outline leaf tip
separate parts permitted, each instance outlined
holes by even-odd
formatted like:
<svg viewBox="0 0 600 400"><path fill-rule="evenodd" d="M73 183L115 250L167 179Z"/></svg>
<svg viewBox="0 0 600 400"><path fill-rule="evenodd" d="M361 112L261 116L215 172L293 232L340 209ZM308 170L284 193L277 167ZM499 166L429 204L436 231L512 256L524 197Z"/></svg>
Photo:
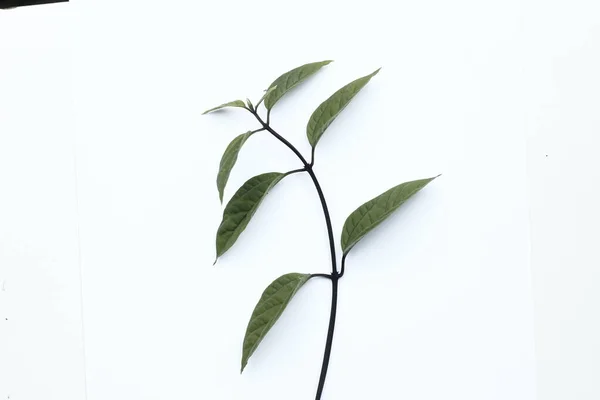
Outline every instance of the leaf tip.
<svg viewBox="0 0 600 400"><path fill-rule="evenodd" d="M218 260L218 257L216 257L212 265L213 266L215 266Z"/></svg>
<svg viewBox="0 0 600 400"><path fill-rule="evenodd" d="M224 189L221 188L220 182L217 182L217 188L219 200L222 206L223 200Z"/></svg>

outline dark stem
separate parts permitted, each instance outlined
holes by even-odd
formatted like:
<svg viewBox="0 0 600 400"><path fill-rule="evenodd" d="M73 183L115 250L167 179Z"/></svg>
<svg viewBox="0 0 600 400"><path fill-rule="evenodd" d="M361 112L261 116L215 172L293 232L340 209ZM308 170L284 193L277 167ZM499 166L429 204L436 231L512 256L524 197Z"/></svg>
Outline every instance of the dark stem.
<svg viewBox="0 0 600 400"><path fill-rule="evenodd" d="M263 128L261 128L251 131L250 135L251 133L251 135L265 130L264 126Z"/></svg>
<svg viewBox="0 0 600 400"><path fill-rule="evenodd" d="M344 275L345 269L345 262L347 254L348 253L344 253L342 257L341 266L341 271L339 275L339 279L340 278Z"/></svg>
<svg viewBox="0 0 600 400"><path fill-rule="evenodd" d="M318 274L311 274L309 278L318 277L329 279L333 278L332 277L332 275L328 274L316 273Z"/></svg>
<svg viewBox="0 0 600 400"><path fill-rule="evenodd" d="M299 169L291 170L284 174L284 176L288 176L296 173L305 172L306 170L305 168L301 168Z"/></svg>
<svg viewBox="0 0 600 400"><path fill-rule="evenodd" d="M320 400L323 392L332 348L336 318L338 291L338 285L339 277L336 272L331 275L332 289L332 297L329 324L322 366L315 400Z"/></svg>
<svg viewBox="0 0 600 400"><path fill-rule="evenodd" d="M303 164L305 168L310 167L310 165L299 151L292 144L279 134L271 128L268 122L264 122L258 114L258 113L249 110L257 119L261 124L265 130L269 132L290 149L300 160Z"/></svg>
<svg viewBox="0 0 600 400"><path fill-rule="evenodd" d="M335 245L331 220L328 208L324 194L322 190L319 182L312 168L310 165L306 165L305 168L311 177L313 181L315 187L318 193L322 206L326 222L328 233L332 265L332 275L337 277L338 271L337 273L336 256Z"/></svg>
<svg viewBox="0 0 600 400"><path fill-rule="evenodd" d="M332 271L331 275L319 274L327 276L331 279L332 285L332 299L328 331L321 372L316 395L316 400L320 400L322 395L326 378L332 348L336 317L338 292L338 283L340 276L337 270L336 255L332 224L326 200L319 182L314 172L312 167L314 163L314 147L311 156L311 163L308 163L301 153L292 144L270 127L269 123L270 109L268 113L267 122L263 121L256 111L249 110L261 124L263 128L270 132L276 138L289 148L300 160L304 166L303 170L306 170L309 174L317 191L322 206L327 228L331 255Z"/></svg>

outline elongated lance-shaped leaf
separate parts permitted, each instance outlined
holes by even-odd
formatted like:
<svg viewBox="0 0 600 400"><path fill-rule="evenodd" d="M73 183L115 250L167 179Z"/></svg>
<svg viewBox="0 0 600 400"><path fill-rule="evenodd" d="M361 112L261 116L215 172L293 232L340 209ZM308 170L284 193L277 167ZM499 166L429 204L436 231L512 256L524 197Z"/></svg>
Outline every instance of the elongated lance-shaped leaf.
<svg viewBox="0 0 600 400"><path fill-rule="evenodd" d="M220 105L216 107L209 109L202 113L202 115L228 107L234 107L245 108L246 104L241 100L237 100L229 102Z"/></svg>
<svg viewBox="0 0 600 400"><path fill-rule="evenodd" d="M230 249L244 230L266 195L286 174L275 172L258 175L245 182L239 190L235 193L226 206L224 210L222 221L218 229L216 237L216 246L217 258L221 256L229 249Z"/></svg>
<svg viewBox="0 0 600 400"><path fill-rule="evenodd" d="M290 90L315 73L324 66L330 64L332 60L325 60L327 61L317 62L306 64L291 70L283 74L274 81L268 88L277 87L273 90L265 96L265 107L269 110Z"/></svg>
<svg viewBox="0 0 600 400"><path fill-rule="evenodd" d="M350 215L345 222L342 233L341 243L344 254L347 254L353 247L357 243L368 233L376 227L388 217L412 196L437 177L418 180L403 183L392 188L362 205L353 212Z"/></svg>
<svg viewBox="0 0 600 400"><path fill-rule="evenodd" d="M307 125L307 136L310 144L314 148L325 131L329 126L351 101L356 95L370 80L374 76L379 72L379 69L368 75L362 77L348 84L337 91L320 105L312 114Z"/></svg>
<svg viewBox="0 0 600 400"><path fill-rule="evenodd" d="M223 202L223 194L231 172L237 160L239 152L246 141L252 134L250 131L240 135L233 139L225 150L220 162L219 171L217 177L217 185L220 201Z"/></svg>
<svg viewBox="0 0 600 400"><path fill-rule="evenodd" d="M247 327L243 344L243 351L241 365L241 371L243 371L247 364L249 359L255 351L263 339L282 314L286 307L297 292L310 278L310 274L290 273L278 278L269 285L264 291L253 312Z"/></svg>

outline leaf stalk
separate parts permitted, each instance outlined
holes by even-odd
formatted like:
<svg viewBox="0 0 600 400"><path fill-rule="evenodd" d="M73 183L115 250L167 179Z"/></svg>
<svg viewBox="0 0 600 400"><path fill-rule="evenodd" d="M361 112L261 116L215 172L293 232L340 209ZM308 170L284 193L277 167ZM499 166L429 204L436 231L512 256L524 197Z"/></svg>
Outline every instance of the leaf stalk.
<svg viewBox="0 0 600 400"><path fill-rule="evenodd" d="M332 276L330 274L326 274L319 273L315 274L311 274L310 277L311 278L318 277L322 278L331 279Z"/></svg>

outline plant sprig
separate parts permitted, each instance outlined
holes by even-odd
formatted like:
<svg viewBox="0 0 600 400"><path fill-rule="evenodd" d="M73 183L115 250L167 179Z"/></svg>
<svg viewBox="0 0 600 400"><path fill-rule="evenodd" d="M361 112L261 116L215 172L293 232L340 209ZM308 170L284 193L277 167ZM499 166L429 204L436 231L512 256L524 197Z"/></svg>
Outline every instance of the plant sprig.
<svg viewBox="0 0 600 400"><path fill-rule="evenodd" d="M276 279L265 289L250 318L243 341L241 367L242 372L255 351L279 318L296 293L312 278L326 278L332 282L332 296L330 316L323 361L315 400L320 400L323 392L332 348L336 316L339 280L344 274L347 255L361 239L386 219L410 198L437 177L416 180L399 184L363 204L348 216L343 228L341 240L342 251L341 270L338 271L334 236L329 210L322 188L314 171L315 153L316 146L327 129L351 101L372 78L378 74L379 70L348 83L319 105L310 118L307 125L307 138L311 146L311 158L310 162L286 139L271 127L270 114L277 102L291 90L332 61L327 60L303 65L283 74L273 81L255 106L251 101L234 100L207 110L204 114L232 107L244 109L252 114L260 125L259 128L237 136L226 148L221 160L217 177L217 187L221 203L230 174L236 163L238 155L246 141L254 134L266 131L292 151L301 163L302 167L285 173L269 172L252 177L243 184L231 198L225 207L222 220L216 235L216 261L231 248L245 229L267 194L286 176L297 173L308 173L319 196L327 228L331 257L331 273L304 274L300 273L288 273ZM259 115L259 108L262 104L266 110L266 120Z"/></svg>

